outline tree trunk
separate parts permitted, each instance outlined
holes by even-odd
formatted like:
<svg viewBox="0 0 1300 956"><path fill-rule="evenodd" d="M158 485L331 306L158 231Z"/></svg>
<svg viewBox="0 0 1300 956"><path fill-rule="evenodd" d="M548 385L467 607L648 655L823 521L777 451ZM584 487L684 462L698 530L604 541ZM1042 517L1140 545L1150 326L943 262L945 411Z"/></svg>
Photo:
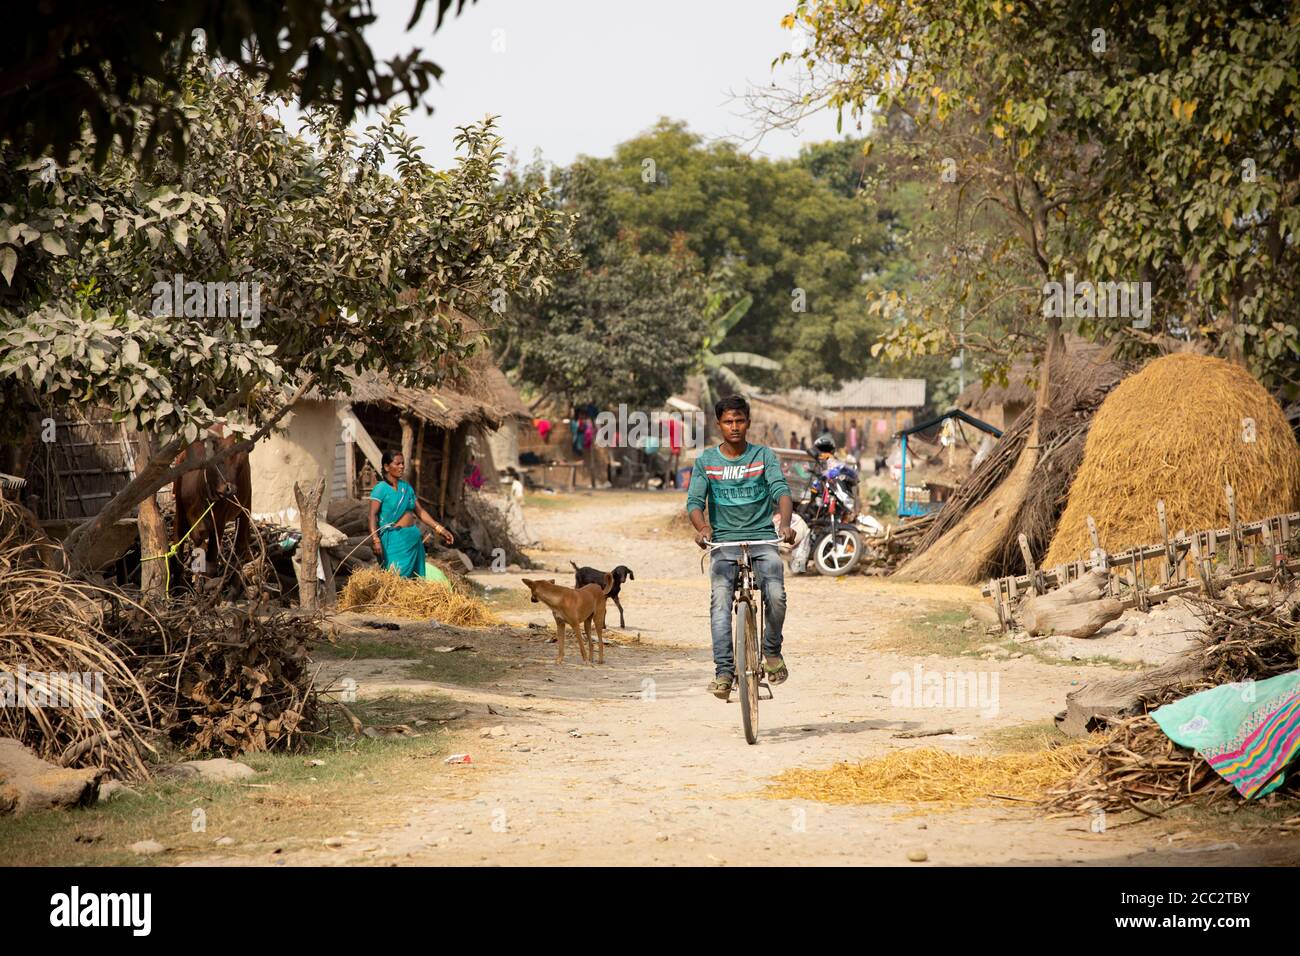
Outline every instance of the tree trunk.
<svg viewBox="0 0 1300 956"><path fill-rule="evenodd" d="M318 510L327 482L322 477L311 492L305 496L296 481L294 485L295 498L297 503L302 537L299 547L299 560L297 569L300 608L313 613L320 606L317 597L317 577L319 546Z"/></svg>
<svg viewBox="0 0 1300 956"><path fill-rule="evenodd" d="M144 468L91 519L76 526L63 544L73 573L88 571L95 540L108 527L125 517L145 499L186 472L223 462L240 451L248 451L277 424L290 409L315 383L314 375L309 375L291 399L268 419L251 437L220 450L210 457L187 455L179 465L171 464L186 445L180 437L173 438L154 453ZM223 415L235 404L233 400L230 406L218 409L218 414Z"/></svg>
<svg viewBox="0 0 1300 956"><path fill-rule="evenodd" d="M154 494L150 494L140 504L138 510L138 523L141 557L141 589L146 602L166 599L167 563L170 559L166 555L171 541Z"/></svg>

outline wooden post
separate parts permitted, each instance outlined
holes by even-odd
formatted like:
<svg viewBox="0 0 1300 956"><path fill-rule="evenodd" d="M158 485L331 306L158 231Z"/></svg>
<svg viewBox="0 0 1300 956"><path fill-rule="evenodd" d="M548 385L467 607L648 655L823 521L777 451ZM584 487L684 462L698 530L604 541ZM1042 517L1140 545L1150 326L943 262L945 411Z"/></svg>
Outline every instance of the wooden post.
<svg viewBox="0 0 1300 956"><path fill-rule="evenodd" d="M1021 533L1017 536L1019 545L1033 592L1037 594L1042 594L1044 589L1039 578L1031 551L1025 534Z"/></svg>
<svg viewBox="0 0 1300 956"><path fill-rule="evenodd" d="M357 492L357 476L355 460L355 442L349 439L344 441L345 451L345 468L346 494L350 499L358 497Z"/></svg>
<svg viewBox="0 0 1300 956"><path fill-rule="evenodd" d="M333 557L328 551L321 549L319 553L320 562L324 576L324 586L323 603L326 608L334 608L337 603L337 596L335 580L335 569Z"/></svg>
<svg viewBox="0 0 1300 956"><path fill-rule="evenodd" d="M449 470L449 465L451 450L451 429L444 427L444 433L440 471L440 480L438 516L440 520L445 516L446 498Z"/></svg>
<svg viewBox="0 0 1300 956"><path fill-rule="evenodd" d="M422 467L426 422L421 418L413 465L414 471L413 470L414 480L412 483L416 491L418 496L421 490L422 474Z"/></svg>
<svg viewBox="0 0 1300 956"><path fill-rule="evenodd" d="M408 415L400 415L401 437L401 449L407 474L411 474L414 448L414 428Z"/></svg>
<svg viewBox="0 0 1300 956"><path fill-rule="evenodd" d="M1158 522L1161 531L1165 554L1160 571L1161 583L1165 585L1169 584L1171 580L1175 579L1177 574L1174 553L1170 546L1168 532L1165 504L1163 500L1157 500L1157 507Z"/></svg>
<svg viewBox="0 0 1300 956"><path fill-rule="evenodd" d="M302 537L299 547L299 561L297 569L299 589L299 607L312 613L318 609L317 588L317 576L319 549L318 510L327 483L323 477L308 495L304 495L298 483L294 482L294 493L298 508Z"/></svg>
<svg viewBox="0 0 1300 956"><path fill-rule="evenodd" d="M163 556L170 546L169 536L156 500L156 494L151 494L138 505L138 523L141 557L141 585L143 596L146 601L166 599L167 562L171 559Z"/></svg>
<svg viewBox="0 0 1300 956"><path fill-rule="evenodd" d="M1230 531L1229 550L1229 567L1232 572L1239 570L1241 561L1240 534L1234 491L1230 483L1225 485L1225 490L1228 506Z"/></svg>

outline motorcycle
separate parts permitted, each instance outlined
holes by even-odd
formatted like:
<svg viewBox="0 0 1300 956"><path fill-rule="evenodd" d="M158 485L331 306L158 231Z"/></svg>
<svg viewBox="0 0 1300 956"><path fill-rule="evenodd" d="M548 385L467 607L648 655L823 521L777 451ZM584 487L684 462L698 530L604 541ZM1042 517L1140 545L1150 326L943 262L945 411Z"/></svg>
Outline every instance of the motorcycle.
<svg viewBox="0 0 1300 956"><path fill-rule="evenodd" d="M858 475L854 469L846 465L836 465L813 477L802 500L796 506L796 512L809 526L813 563L819 573L828 576L841 576L852 571L860 561L865 548L862 535L856 524Z"/></svg>

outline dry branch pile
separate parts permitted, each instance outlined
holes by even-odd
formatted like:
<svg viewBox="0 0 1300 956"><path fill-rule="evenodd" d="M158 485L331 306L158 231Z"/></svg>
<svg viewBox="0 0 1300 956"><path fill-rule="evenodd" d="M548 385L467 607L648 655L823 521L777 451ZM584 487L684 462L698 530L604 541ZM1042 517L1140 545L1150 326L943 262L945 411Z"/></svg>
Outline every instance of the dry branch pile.
<svg viewBox="0 0 1300 956"><path fill-rule="evenodd" d="M229 754L296 749L305 744L306 736L321 729L317 697L310 671L309 644L322 636L315 622L281 613L262 614L233 605L197 610L194 606L175 604L150 614L125 615L124 638L134 654L131 664L147 689L159 715L158 729L188 751L213 751Z"/></svg>
<svg viewBox="0 0 1300 956"><path fill-rule="evenodd" d="M26 546L0 546L0 697L0 736L19 740L44 759L63 767L104 766L131 778L145 775L143 752L149 748L144 738L156 714L147 690L128 665L132 650L115 634L97 598L101 589L72 581L60 573L42 568L22 567Z"/></svg>
<svg viewBox="0 0 1300 956"><path fill-rule="evenodd" d="M44 758L65 767L102 767L123 778L148 776L146 761L160 735L189 751L212 750L230 754L295 747L319 725L316 696L308 670L307 644L321 635L311 621L189 599L158 608L143 607L122 593L76 581L39 565L35 546L13 530L22 526L0 522L9 531L0 538L0 680L11 685L23 679L25 706L0 707L0 734L22 741ZM0 499L0 511L15 507Z"/></svg>
<svg viewBox="0 0 1300 956"><path fill-rule="evenodd" d="M1155 800L1167 806L1198 795L1211 799L1235 797L1235 790L1199 756L1171 742L1148 713L1166 703L1227 683L1266 679L1296 668L1300 628L1290 620L1294 605L1282 598L1264 608L1242 608L1222 599L1200 599L1211 625L1201 647L1194 651L1199 667L1191 669L1197 676L1154 688L1140 699L1143 714L1110 720L1108 741L1090 750L1088 762L1072 780L1049 791L1048 809L1068 813L1128 809L1143 801Z"/></svg>

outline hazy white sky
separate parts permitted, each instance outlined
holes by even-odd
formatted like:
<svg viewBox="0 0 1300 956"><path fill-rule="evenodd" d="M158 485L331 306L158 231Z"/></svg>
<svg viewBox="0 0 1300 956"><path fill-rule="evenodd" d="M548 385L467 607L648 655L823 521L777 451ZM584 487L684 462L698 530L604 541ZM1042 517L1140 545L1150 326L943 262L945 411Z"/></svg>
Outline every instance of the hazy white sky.
<svg viewBox="0 0 1300 956"><path fill-rule="evenodd" d="M436 112L430 117L421 109L410 114L408 128L424 147L426 159L439 167L451 163L455 128L496 113L507 148L527 163L539 147L546 161L567 164L580 154L609 155L614 145L648 128L662 115L683 120L704 137L749 140L758 131L741 97L749 85L785 84L797 70L792 63L773 72L770 63L796 39L779 25L781 17L793 8L795 0L479 0L430 37L436 0L431 0L421 21L409 34L404 31L414 0L375 0L380 18L367 34L376 53L384 58L419 46L446 70L441 85L425 96ZM835 115L824 111L805 120L798 136L785 131L769 133L754 151L762 156L793 156L803 143L835 138Z"/></svg>

